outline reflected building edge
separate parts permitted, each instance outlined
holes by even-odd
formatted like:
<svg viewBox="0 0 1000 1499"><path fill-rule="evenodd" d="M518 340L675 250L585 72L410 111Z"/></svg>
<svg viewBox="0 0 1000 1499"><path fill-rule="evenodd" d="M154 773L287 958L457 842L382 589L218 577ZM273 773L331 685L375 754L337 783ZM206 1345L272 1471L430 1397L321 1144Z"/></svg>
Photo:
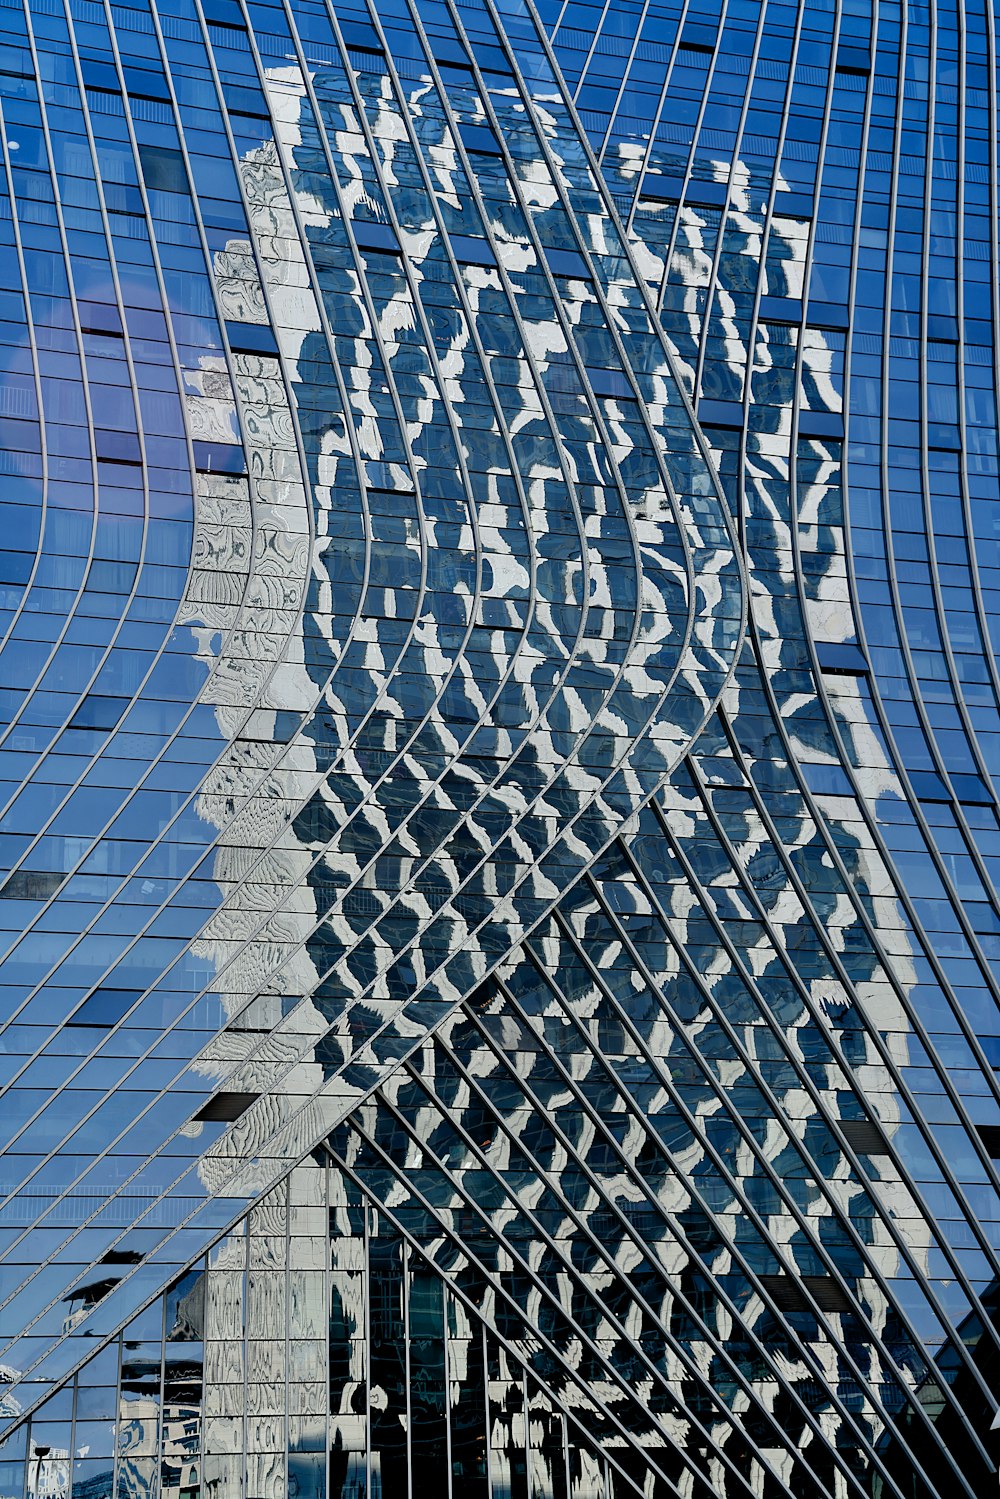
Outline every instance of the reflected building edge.
<svg viewBox="0 0 1000 1499"><path fill-rule="evenodd" d="M992 11L917 6L601 3L159 0L155 6L20 0L1 16L4 520L0 1058L5 1092L0 1260L0 1489L5 1499L390 1499L427 1492L482 1499L979 1498L997 1484L1000 824L995 599L997 478L995 42Z"/></svg>

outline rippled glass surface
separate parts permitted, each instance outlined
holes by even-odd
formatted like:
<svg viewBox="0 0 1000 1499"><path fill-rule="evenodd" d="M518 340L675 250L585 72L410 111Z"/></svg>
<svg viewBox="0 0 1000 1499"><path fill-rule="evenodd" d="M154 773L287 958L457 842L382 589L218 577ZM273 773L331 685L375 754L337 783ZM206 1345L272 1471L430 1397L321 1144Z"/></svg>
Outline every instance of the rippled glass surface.
<svg viewBox="0 0 1000 1499"><path fill-rule="evenodd" d="M1000 1087L996 605L996 166L992 12L870 6L471 3L25 0L0 11L2 566L0 605L2 1215L0 1219L2 1498L394 1499L426 1492L497 1499L978 1498L997 1482Z"/></svg>

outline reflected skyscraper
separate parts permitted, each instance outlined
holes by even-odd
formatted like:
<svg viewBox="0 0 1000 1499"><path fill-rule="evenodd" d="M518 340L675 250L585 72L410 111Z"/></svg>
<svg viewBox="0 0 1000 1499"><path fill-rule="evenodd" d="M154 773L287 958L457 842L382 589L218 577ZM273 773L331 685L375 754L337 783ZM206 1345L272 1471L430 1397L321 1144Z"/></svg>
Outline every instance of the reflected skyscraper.
<svg viewBox="0 0 1000 1499"><path fill-rule="evenodd" d="M996 44L993 9L744 0L464 0L14 0L0 12L0 511L0 1069L0 1499L977 1499L997 1489L1000 1374L1000 557Z"/></svg>

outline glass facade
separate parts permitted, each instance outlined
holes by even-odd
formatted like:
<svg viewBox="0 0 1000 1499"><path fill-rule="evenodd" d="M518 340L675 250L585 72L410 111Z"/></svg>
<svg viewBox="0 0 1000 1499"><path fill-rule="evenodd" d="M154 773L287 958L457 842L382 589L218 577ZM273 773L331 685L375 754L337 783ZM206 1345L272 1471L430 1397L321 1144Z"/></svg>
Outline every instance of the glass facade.
<svg viewBox="0 0 1000 1499"><path fill-rule="evenodd" d="M993 7L863 0L280 0L6 0L0 11L0 926L0 1499L981 1499L998 1488L1000 1383L1000 380L996 35Z"/></svg>

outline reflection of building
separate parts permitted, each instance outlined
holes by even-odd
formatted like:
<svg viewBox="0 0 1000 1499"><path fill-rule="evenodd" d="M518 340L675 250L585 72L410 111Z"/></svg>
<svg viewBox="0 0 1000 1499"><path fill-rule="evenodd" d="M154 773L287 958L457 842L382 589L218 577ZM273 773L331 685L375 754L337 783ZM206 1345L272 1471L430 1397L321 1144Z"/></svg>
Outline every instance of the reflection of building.
<svg viewBox="0 0 1000 1499"><path fill-rule="evenodd" d="M105 1471L98 1473L93 1476L74 1482L73 1493L80 1499L107 1499L112 1492L112 1487L114 1471L113 1465L109 1464Z"/></svg>
<svg viewBox="0 0 1000 1499"><path fill-rule="evenodd" d="M917 1389L917 1399L938 1441L931 1440L908 1411L903 1417L905 1443L893 1432L886 1432L881 1448L886 1474L874 1480L873 1491L877 1499L892 1491L890 1485L912 1483L913 1452L927 1476L922 1492L934 1493L933 1485L943 1483L937 1451L937 1442L960 1455L966 1464L973 1460L971 1446L980 1442L1000 1466L1000 1452L995 1408L984 1399L978 1379L971 1377L950 1348L945 1348ZM988 1332L977 1320L970 1319L961 1330L976 1372L983 1372L982 1364L992 1359ZM993 1327L997 1326L998 1293L995 1287L989 1289L984 1299ZM944 1386L952 1391L953 1401L946 1399ZM956 1406L965 1419L956 1419Z"/></svg>
<svg viewBox="0 0 1000 1499"><path fill-rule="evenodd" d="M325 1499L978 1499L996 1479L1000 975L997 406L993 16L877 7L600 5L500 3L194 0L187 5L7 9L0 63L3 294L1 299L0 820L0 1049L6 1090L0 1286L1 1492L42 1499Z"/></svg>
<svg viewBox="0 0 1000 1499"><path fill-rule="evenodd" d="M99 1273L96 1278L77 1285L65 1299L68 1303L69 1309L63 1321L63 1333L68 1334L86 1318L90 1312L109 1292L117 1284L118 1276Z"/></svg>
<svg viewBox="0 0 1000 1499"><path fill-rule="evenodd" d="M48 1448L43 1446L32 1447L26 1466L28 1493L35 1499L64 1499L69 1491L69 1478L70 1464L68 1451Z"/></svg>

